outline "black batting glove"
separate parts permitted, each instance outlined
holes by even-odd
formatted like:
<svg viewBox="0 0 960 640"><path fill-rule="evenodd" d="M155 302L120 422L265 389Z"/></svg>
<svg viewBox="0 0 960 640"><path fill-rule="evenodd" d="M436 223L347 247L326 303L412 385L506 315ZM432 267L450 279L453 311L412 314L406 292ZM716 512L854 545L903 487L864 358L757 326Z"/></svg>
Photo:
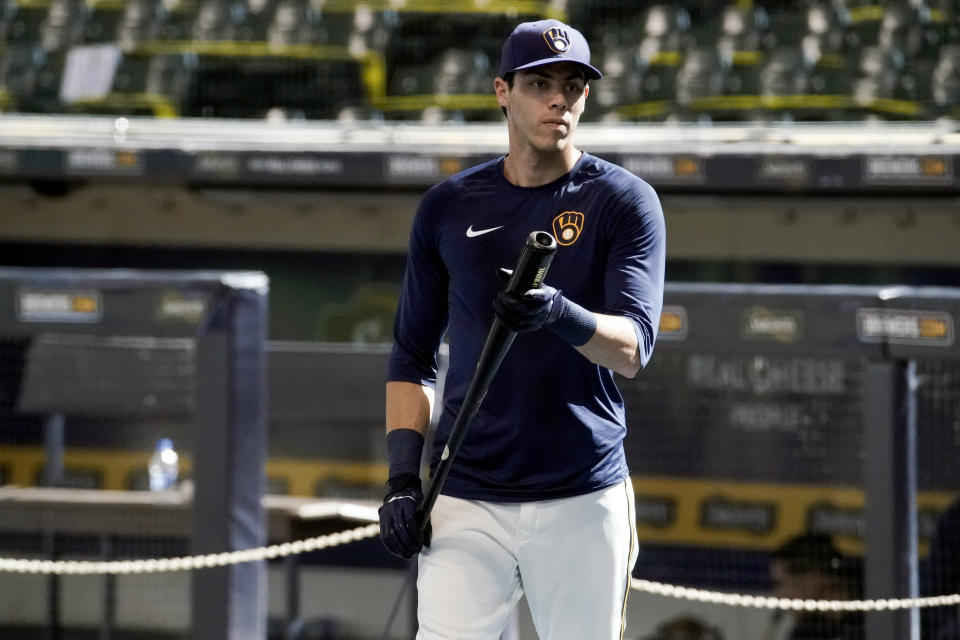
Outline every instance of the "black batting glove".
<svg viewBox="0 0 960 640"><path fill-rule="evenodd" d="M517 294L506 290L499 292L493 304L497 316L506 327L518 333L538 330L551 325L557 320L563 307L563 298L562 291L546 285L537 288L528 290L522 294Z"/></svg>
<svg viewBox="0 0 960 640"><path fill-rule="evenodd" d="M402 474L388 480L383 505L378 509L381 541L388 551L399 558L408 559L422 550L424 545L428 546L431 529L429 522L425 532L421 533L417 516L417 509L423 500L422 483L420 477L414 474Z"/></svg>

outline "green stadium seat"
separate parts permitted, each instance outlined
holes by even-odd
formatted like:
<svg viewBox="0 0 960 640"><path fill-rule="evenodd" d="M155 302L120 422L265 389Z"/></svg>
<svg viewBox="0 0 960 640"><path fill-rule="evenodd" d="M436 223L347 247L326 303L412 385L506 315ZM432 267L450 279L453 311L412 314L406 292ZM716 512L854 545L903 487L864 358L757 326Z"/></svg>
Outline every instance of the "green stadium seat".
<svg viewBox="0 0 960 640"><path fill-rule="evenodd" d="M763 50L766 46L767 41L766 36L771 23L766 10L759 6L745 7L738 5L728 5L724 10L720 19L719 37L717 42L719 47L730 52L755 52Z"/></svg>
<svg viewBox="0 0 960 640"><path fill-rule="evenodd" d="M791 121L797 119L796 114L804 104L804 97L808 90L810 62L805 56L802 47L798 45L791 46L782 45L770 52L761 64L757 74L759 105L754 117L759 120L772 121L782 120Z"/></svg>
<svg viewBox="0 0 960 640"><path fill-rule="evenodd" d="M852 103L850 91L854 73L844 57L833 54L823 54L818 57L808 54L807 58L814 61L809 73L806 93L794 113L798 120L822 121L843 120L851 119L852 114Z"/></svg>
<svg viewBox="0 0 960 640"><path fill-rule="evenodd" d="M349 46L351 37L353 33L355 17L353 11L321 11L314 39L316 43L343 46Z"/></svg>
<svg viewBox="0 0 960 640"><path fill-rule="evenodd" d="M955 118L960 117L960 45L949 45L942 48L931 78L931 85L932 107L936 116Z"/></svg>
<svg viewBox="0 0 960 640"><path fill-rule="evenodd" d="M309 44L315 43L320 14L313 9L311 4L305 0L279 0L273 13L271 21L267 28L266 41L273 45L286 45Z"/></svg>
<svg viewBox="0 0 960 640"><path fill-rule="evenodd" d="M676 81L676 101L682 113L689 117L698 118L709 115L710 111L716 109L718 97L722 96L724 84L729 68L728 62L723 60L715 47L698 47L687 52L677 72Z"/></svg>
<svg viewBox="0 0 960 640"><path fill-rule="evenodd" d="M84 24L81 42L89 44L117 42L118 37L118 29L124 14L124 3L113 0L99 0L90 3L87 17Z"/></svg>
<svg viewBox="0 0 960 640"><path fill-rule="evenodd" d="M230 41L234 39L236 32L236 10L240 6L231 0L201 0L191 31L191 39L199 41Z"/></svg>
<svg viewBox="0 0 960 640"><path fill-rule="evenodd" d="M590 106L585 115L590 119L601 119L616 120L616 107L640 102L643 98L642 85L643 66L638 46L621 46L602 53L597 61L598 67L604 75L603 80L592 85L589 97Z"/></svg>
<svg viewBox="0 0 960 640"><path fill-rule="evenodd" d="M52 0L45 20L41 29L41 43L45 50L52 52L63 52L73 45L80 42L82 38L87 9L83 0Z"/></svg>
<svg viewBox="0 0 960 640"><path fill-rule="evenodd" d="M134 94L147 93L146 87L149 70L153 57L148 55L126 54L121 58L114 75L112 91L123 94Z"/></svg>
<svg viewBox="0 0 960 640"><path fill-rule="evenodd" d="M847 34L851 23L849 14L842 6L827 2L818 2L807 9L805 17L807 38L815 39L822 54L841 54L846 50L847 40Z"/></svg>
<svg viewBox="0 0 960 640"><path fill-rule="evenodd" d="M6 42L8 37L8 30L17 10L17 4L12 0L2 0L0 3L0 42Z"/></svg>
<svg viewBox="0 0 960 640"><path fill-rule="evenodd" d="M193 39L193 30L197 15L199 0L179 0L174 3L162 2L160 14L157 21L155 33L156 38L163 41L187 41Z"/></svg>
<svg viewBox="0 0 960 640"><path fill-rule="evenodd" d="M32 90L37 71L43 59L44 53L39 46L20 45L16 46L7 46L0 49L0 85L15 109L19 107Z"/></svg>
<svg viewBox="0 0 960 640"><path fill-rule="evenodd" d="M45 51L39 61L33 81L28 94L23 96L21 104L22 110L26 112L51 114L64 111L64 106L61 102L59 97L65 62L65 53L57 51Z"/></svg>
<svg viewBox="0 0 960 640"><path fill-rule="evenodd" d="M126 0L120 22L117 29L117 40L122 50L130 51L139 44L159 37L161 22L165 14L164 8L161 0Z"/></svg>
<svg viewBox="0 0 960 640"><path fill-rule="evenodd" d="M388 79L387 91L389 96L408 96L425 95L431 93L435 68L433 64L407 64L395 68Z"/></svg>
<svg viewBox="0 0 960 640"><path fill-rule="evenodd" d="M436 72L433 83L433 93L441 95L476 94L492 92L494 72L491 68L490 60L484 51L477 49L451 48L441 52L436 62Z"/></svg>
<svg viewBox="0 0 960 640"><path fill-rule="evenodd" d="M851 86L851 93L857 108L868 114L877 114L889 112L896 94L900 76L904 63L902 52L895 50L884 49L878 46L869 46L862 49L858 55L857 74Z"/></svg>
<svg viewBox="0 0 960 640"><path fill-rule="evenodd" d="M263 118L274 112L282 112L292 119L335 119L343 108L365 105L364 91L357 63L351 60L297 59L276 57L216 56L200 56L183 108L185 116L241 118Z"/></svg>
<svg viewBox="0 0 960 640"><path fill-rule="evenodd" d="M233 40L244 42L264 42L268 40L268 33L270 26L273 22L279 0L248 0L244 2L239 2L232 6L236 17L236 25Z"/></svg>
<svg viewBox="0 0 960 640"><path fill-rule="evenodd" d="M13 46L39 44L42 38L42 31L49 9L49 4L32 4L14 2L12 9L6 7L7 20L5 28L5 45Z"/></svg>

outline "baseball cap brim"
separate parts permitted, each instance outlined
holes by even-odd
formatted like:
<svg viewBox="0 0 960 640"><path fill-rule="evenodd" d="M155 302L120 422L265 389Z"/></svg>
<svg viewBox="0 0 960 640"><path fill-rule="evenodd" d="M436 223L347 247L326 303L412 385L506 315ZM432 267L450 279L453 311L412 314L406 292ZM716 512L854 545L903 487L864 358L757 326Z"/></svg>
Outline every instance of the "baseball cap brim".
<svg viewBox="0 0 960 640"><path fill-rule="evenodd" d="M527 69L548 64L566 62L572 62L580 66L584 69L585 75L587 79L598 79L602 78L602 73L591 65L581 62L559 57L550 57L527 63L507 71L510 72Z"/></svg>

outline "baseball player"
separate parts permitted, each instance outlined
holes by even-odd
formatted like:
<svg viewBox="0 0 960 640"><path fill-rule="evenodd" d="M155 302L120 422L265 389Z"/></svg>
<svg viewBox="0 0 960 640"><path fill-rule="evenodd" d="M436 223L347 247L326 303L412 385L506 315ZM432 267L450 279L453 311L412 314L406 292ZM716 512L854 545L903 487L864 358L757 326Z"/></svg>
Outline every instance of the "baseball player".
<svg viewBox="0 0 960 640"><path fill-rule="evenodd" d="M525 593L539 636L546 640L609 640L622 638L630 575L637 553L632 490L622 444L626 429L623 404L613 373L634 377L652 356L662 304L665 244L664 220L658 198L651 186L620 167L578 150L572 139L589 93L589 82L602 76L590 63L589 45L579 31L554 19L520 24L506 39L494 88L509 130L508 154L450 177L429 190L420 204L411 232L407 267L394 328L395 342L388 365L386 419L389 478L380 517L381 539L389 551L406 559L418 552L418 640L496 640L520 597ZM419 533L414 511L423 497L419 470L424 438L433 409L438 347L445 335L449 343L449 369L430 462L436 468L495 315L518 335L490 385L433 509L426 541ZM544 285L521 294L506 293L498 269L513 265L527 236L534 230L551 230L559 245Z"/></svg>

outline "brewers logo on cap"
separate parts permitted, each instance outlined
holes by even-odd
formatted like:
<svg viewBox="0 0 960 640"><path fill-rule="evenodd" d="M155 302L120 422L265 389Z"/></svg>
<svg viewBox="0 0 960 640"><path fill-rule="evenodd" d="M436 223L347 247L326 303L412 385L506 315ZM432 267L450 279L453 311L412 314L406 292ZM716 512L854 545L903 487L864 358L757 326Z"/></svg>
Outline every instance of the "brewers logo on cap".
<svg viewBox="0 0 960 640"><path fill-rule="evenodd" d="M554 234L558 244L564 246L568 246L574 243L578 238L582 230L584 221L584 214L580 212L570 211L565 211L554 218L552 223Z"/></svg>
<svg viewBox="0 0 960 640"><path fill-rule="evenodd" d="M552 27L543 32L543 36L551 50L557 53L565 53L569 48L571 43L566 31L557 27Z"/></svg>

